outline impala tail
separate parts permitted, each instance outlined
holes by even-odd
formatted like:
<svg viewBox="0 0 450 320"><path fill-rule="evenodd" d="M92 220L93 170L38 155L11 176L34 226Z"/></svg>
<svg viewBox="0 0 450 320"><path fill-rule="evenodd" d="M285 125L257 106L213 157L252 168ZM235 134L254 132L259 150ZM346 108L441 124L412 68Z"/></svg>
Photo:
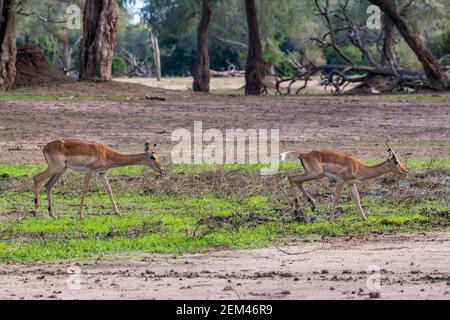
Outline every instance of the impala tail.
<svg viewBox="0 0 450 320"><path fill-rule="evenodd" d="M297 157L298 159L299 153L299 152L292 151L288 151L286 152L280 153L280 162L288 161L287 160L289 155L291 154L295 154Z"/></svg>

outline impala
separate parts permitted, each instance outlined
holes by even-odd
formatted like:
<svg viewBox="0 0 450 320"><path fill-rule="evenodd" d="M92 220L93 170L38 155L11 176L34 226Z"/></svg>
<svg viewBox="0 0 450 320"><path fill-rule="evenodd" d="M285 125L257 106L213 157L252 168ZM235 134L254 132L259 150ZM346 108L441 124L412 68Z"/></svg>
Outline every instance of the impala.
<svg viewBox="0 0 450 320"><path fill-rule="evenodd" d="M39 191L40 187L40 183L46 179L49 179L45 186L47 194L48 204L48 212L52 218L57 218L52 209L52 198L51 191L53 186L68 168L79 171L83 171L85 173L82 193L80 203L79 216L83 219L83 206L86 193L88 192L90 180L93 173L98 173L107 194L109 195L115 214L120 216L106 173L108 169L140 164L147 165L153 169L164 175L165 169L161 163L155 149L156 143L151 149L148 143L145 144L144 153L134 154L125 154L114 151L105 145L76 139L66 139L62 140L56 140L49 143L43 148L43 153L49 168L34 177L35 207L35 216L40 206Z"/></svg>
<svg viewBox="0 0 450 320"><path fill-rule="evenodd" d="M303 187L304 182L321 179L327 177L336 183L334 201L332 205L331 214L332 219L335 219L336 206L339 201L343 185L346 184L349 186L352 196L355 201L358 210L363 219L367 221L367 216L364 212L361 205L357 184L363 181L368 180L389 172L406 175L410 172L402 165L394 149L387 143L388 149L388 158L383 162L374 166L368 166L352 155L332 150L328 150L312 151L308 153L297 153L305 172L302 174L288 177L290 184L292 193L295 199L297 209L301 211L299 194L297 188L298 187L303 194L308 200L314 212L316 206L316 202ZM287 152L282 154L283 161L288 154L294 152Z"/></svg>

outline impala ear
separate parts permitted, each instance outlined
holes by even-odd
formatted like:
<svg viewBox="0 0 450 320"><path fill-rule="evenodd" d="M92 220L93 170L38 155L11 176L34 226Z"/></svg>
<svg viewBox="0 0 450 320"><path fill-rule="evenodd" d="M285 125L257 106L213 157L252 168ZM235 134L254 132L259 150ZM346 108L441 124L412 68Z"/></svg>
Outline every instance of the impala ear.
<svg viewBox="0 0 450 320"><path fill-rule="evenodd" d="M149 143L146 143L145 146L145 150L144 151L147 156L149 149L150 146Z"/></svg>
<svg viewBox="0 0 450 320"><path fill-rule="evenodd" d="M157 144L155 143L152 148L151 150L152 152L155 151L155 150L157 146Z"/></svg>

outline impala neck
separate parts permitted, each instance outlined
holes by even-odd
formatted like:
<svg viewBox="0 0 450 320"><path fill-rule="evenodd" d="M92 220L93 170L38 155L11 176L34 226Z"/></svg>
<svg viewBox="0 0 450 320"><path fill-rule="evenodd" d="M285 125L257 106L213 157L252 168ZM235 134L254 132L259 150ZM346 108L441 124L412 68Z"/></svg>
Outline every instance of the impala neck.
<svg viewBox="0 0 450 320"><path fill-rule="evenodd" d="M389 171L387 165L387 160L384 162L374 166L368 166L366 165L363 170L360 171L360 180L364 180L374 178L379 176Z"/></svg>
<svg viewBox="0 0 450 320"><path fill-rule="evenodd" d="M144 153L136 154L124 154L116 152L114 152L108 155L108 163L111 168L122 167L132 165L137 165L142 163L145 158L145 154Z"/></svg>

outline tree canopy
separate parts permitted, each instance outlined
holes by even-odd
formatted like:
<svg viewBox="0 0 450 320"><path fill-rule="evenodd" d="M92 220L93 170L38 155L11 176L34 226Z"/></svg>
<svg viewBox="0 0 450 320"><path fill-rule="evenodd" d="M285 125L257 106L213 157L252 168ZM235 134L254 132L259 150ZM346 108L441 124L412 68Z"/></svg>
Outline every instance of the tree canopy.
<svg viewBox="0 0 450 320"><path fill-rule="evenodd" d="M192 75L196 57L196 46L197 28L201 13L201 0L120 0L121 9L117 34L117 44L114 71L120 73L124 72L123 48L132 53L138 61L150 66L153 64L150 41L144 26L151 26L159 38L163 75ZM309 40L314 37L322 37L326 32L323 20L317 15L313 0L257 0L257 6L264 58L273 64L280 74L288 75L292 72L283 56L288 55L299 57L306 53L308 57L316 63L339 63L341 58L331 49ZM61 67L65 64L64 54L65 46L70 46L72 57L72 66L76 67L78 56L76 45L82 30L66 30L67 6L74 3L83 9L84 0L21 0L18 5L17 28L18 46L28 43L34 43L42 49L50 62ZM212 10L212 18L209 33L209 45L211 70L225 70L231 65L244 70L247 50L247 25L243 0L211 0ZM396 0L394 5L402 10L402 14L415 30L419 31L427 46L437 58L450 53L450 0L430 0L420 1ZM415 56L397 32L395 31L396 49L402 57L402 65L407 68L420 69L420 64ZM358 22L363 23L368 17L366 11L370 3L365 0L357 0L349 2L349 11ZM379 53L377 46L377 38L380 34L379 30L373 30L365 40L368 50L376 57ZM342 49L359 63L367 64L355 47L349 44L343 44ZM137 24L131 24L131 9L138 5L141 22ZM343 4L344 0L331 1L333 9ZM336 29L343 23L335 19ZM342 40L345 35L339 34L338 41Z"/></svg>

